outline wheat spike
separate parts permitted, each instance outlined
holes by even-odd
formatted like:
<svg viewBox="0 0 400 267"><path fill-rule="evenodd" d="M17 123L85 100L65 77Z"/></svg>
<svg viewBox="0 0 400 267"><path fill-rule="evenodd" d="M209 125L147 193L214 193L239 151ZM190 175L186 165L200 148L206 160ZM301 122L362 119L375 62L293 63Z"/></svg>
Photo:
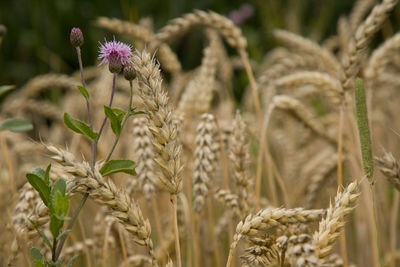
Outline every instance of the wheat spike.
<svg viewBox="0 0 400 267"><path fill-rule="evenodd" d="M140 52L136 50L132 58L133 65L137 74L139 82L139 93L147 109L149 118L149 129L154 138L153 141L154 150L156 154L154 161L161 171L162 175L157 175L161 182L171 194L178 194L182 189L182 182L181 173L182 169L180 157L181 151L181 146L178 141L178 132L177 125L173 123L173 113L172 109L168 103L168 97L166 92L162 88L162 81L159 66L147 51Z"/></svg>
<svg viewBox="0 0 400 267"><path fill-rule="evenodd" d="M147 124L148 124L148 120L143 117L138 118L134 118L132 122L133 122L133 146L136 155L138 159L137 162L136 172L138 181L147 200L149 201L151 197L155 190L154 183L156 179L154 172L154 164L153 160L154 154L151 142L150 135ZM130 192L133 190L134 181L132 181L130 185L127 186L127 191ZM132 176L130 180L134 180Z"/></svg>
<svg viewBox="0 0 400 267"><path fill-rule="evenodd" d="M331 253L333 249L332 245L339 236L341 228L345 226L344 217L351 212L352 212L355 207L355 203L359 196L358 189L358 182L354 181L342 192L338 192L335 198L334 205L330 205L326 216L319 224L319 230L314 233L312 243L316 249L316 254L319 258L323 259Z"/></svg>
<svg viewBox="0 0 400 267"><path fill-rule="evenodd" d="M196 212L201 212L205 203L205 198L206 198L216 164L216 158L219 147L217 139L217 129L215 119L213 115L205 113L201 115L200 121L196 130L196 140L195 138L196 148L194 154L195 162L194 160L193 183L193 193L194 201L193 206Z"/></svg>

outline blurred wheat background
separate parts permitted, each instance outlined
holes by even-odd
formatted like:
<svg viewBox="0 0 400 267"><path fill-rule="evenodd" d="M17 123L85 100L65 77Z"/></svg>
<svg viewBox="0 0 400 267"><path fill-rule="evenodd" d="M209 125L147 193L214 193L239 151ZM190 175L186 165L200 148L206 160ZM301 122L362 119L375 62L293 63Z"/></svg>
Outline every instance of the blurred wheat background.
<svg viewBox="0 0 400 267"><path fill-rule="evenodd" d="M22 118L33 124L33 130L21 133L0 130L0 266L34 266L29 259L29 249L34 245L47 257L51 252L43 243L29 220L34 221L48 236L49 211L27 180L25 175L37 167L45 168L51 162L50 179L64 178L71 193L70 215L74 211L83 195L89 192L89 198L73 227L61 254L63 258L79 255L73 266L400 266L399 234L400 172L397 160L400 155L400 123L397 119L400 79L400 8L395 0L317 1L276 0L256 1L63 1L14 0L0 2L0 24L6 25L7 33L0 37L0 85L15 85L15 89L0 96L0 124L10 118ZM127 158L137 162L136 176L120 173L103 178L99 171L114 143L115 133L108 122L98 146L97 163L90 168L93 153L90 140L67 129L63 122L63 112L87 122L85 100L77 89L81 79L76 52L68 40L72 27L80 27L85 38L82 57L94 128L100 127L113 83L113 76L107 67L98 65L99 42L115 38L133 46L132 69L135 78L129 83L122 74L116 76L113 107L126 109L129 105L130 86L133 86L133 106L144 113L127 120L112 158Z"/></svg>

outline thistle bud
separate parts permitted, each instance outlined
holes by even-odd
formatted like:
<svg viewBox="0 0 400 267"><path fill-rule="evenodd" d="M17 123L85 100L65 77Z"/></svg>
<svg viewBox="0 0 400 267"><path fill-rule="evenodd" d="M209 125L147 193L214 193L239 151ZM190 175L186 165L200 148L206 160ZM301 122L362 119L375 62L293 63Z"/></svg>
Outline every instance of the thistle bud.
<svg viewBox="0 0 400 267"><path fill-rule="evenodd" d="M70 39L71 45L75 47L79 47L83 45L84 43L84 39L82 31L78 28L72 28L70 35Z"/></svg>
<svg viewBox="0 0 400 267"><path fill-rule="evenodd" d="M5 36L7 32L7 28L2 24L0 24L0 37L4 36L4 34Z"/></svg>
<svg viewBox="0 0 400 267"><path fill-rule="evenodd" d="M110 57L109 58L109 69L111 73L115 73L117 74L121 72L123 66L119 57L117 53L111 53Z"/></svg>
<svg viewBox="0 0 400 267"><path fill-rule="evenodd" d="M129 81L131 81L135 78L136 74L135 76L135 71L132 65L130 64L128 64L124 66L123 73L125 79Z"/></svg>

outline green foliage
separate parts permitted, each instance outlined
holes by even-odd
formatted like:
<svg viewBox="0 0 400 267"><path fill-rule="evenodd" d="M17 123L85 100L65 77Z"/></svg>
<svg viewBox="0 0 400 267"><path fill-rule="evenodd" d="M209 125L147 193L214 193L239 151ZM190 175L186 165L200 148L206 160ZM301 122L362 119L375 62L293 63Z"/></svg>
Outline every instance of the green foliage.
<svg viewBox="0 0 400 267"><path fill-rule="evenodd" d="M97 138L98 134L91 129L88 125L81 121L76 119L73 119L68 113L64 113L64 124L70 129L75 132L86 136L93 141Z"/></svg>
<svg viewBox="0 0 400 267"><path fill-rule="evenodd" d="M25 120L21 119L9 119L5 121L0 125L0 131L3 130L9 130L14 132L18 132L29 131L33 129L33 127L31 123Z"/></svg>
<svg viewBox="0 0 400 267"><path fill-rule="evenodd" d="M45 172L42 168L37 168L31 173L26 174L26 177L28 181L32 186L39 194L44 204L48 207L49 207L49 203L51 188L51 184L49 178L49 174L51 166L49 164Z"/></svg>
<svg viewBox="0 0 400 267"><path fill-rule="evenodd" d="M111 160L105 163L100 170L100 173L104 176L119 172L123 172L132 175L136 175L135 169L136 165L135 161L124 159L120 159L122 160Z"/></svg>
<svg viewBox="0 0 400 267"><path fill-rule="evenodd" d="M43 240L47 246L51 249L53 248L53 247L50 241L47 237L39 228L38 224L35 222L29 219L28 219Z"/></svg>
<svg viewBox="0 0 400 267"><path fill-rule="evenodd" d="M49 216L50 214L50 230L54 238L57 239L60 234L60 231L63 226L65 220L68 220L67 215L69 207L69 199L67 194L66 196L66 183L64 179L60 179L55 182L50 195Z"/></svg>
<svg viewBox="0 0 400 267"><path fill-rule="evenodd" d="M3 96L1 95L5 94L10 91L16 88L15 85L2 85L4 86L0 86L0 96Z"/></svg>
<svg viewBox="0 0 400 267"><path fill-rule="evenodd" d="M45 265L45 259L41 252L36 248L31 248L30 251L30 258L33 265L33 267L44 267Z"/></svg>
<svg viewBox="0 0 400 267"><path fill-rule="evenodd" d="M127 112L123 110L116 108L111 108L107 106L104 106L104 110L105 114L110 121L111 127L115 135L120 135L123 127L124 117L126 121L126 119L131 116L140 114L144 114L144 112L140 111L135 111L135 108L133 108Z"/></svg>
<svg viewBox="0 0 400 267"><path fill-rule="evenodd" d="M104 106L104 110L105 114L110 121L112 130L113 130L114 134L119 135L120 135L121 131L121 126L122 120L121 116L117 116L111 108L107 106Z"/></svg>
<svg viewBox="0 0 400 267"><path fill-rule="evenodd" d="M68 262L66 266L67 267L71 267L73 262L78 256L79 255L76 255L72 257Z"/></svg>
<svg viewBox="0 0 400 267"><path fill-rule="evenodd" d="M82 86L78 85L77 87L80 92L85 98L87 100L89 100L89 94L86 88Z"/></svg>
<svg viewBox="0 0 400 267"><path fill-rule="evenodd" d="M70 204L69 198L69 194L66 193L66 181L63 179L59 179L52 185L50 177L51 164L45 169L37 168L26 175L28 181L39 194L44 204L49 208L50 226L50 231L54 240L51 242L47 236L39 229L39 226L35 221L29 220L45 243L51 250L54 254L55 249L59 241L63 236L67 235L70 231L69 229L62 231L63 226L65 221L69 219L67 216ZM45 264L43 257L38 249L31 249L31 259L33 266L60 266L61 262L61 258L54 262L48 259ZM70 262L68 266L71 266L74 257Z"/></svg>
<svg viewBox="0 0 400 267"><path fill-rule="evenodd" d="M355 95L357 115L357 119L361 149L362 158L364 171L370 183L374 183L373 177L374 171L370 134L368 122L368 115L366 101L365 92L362 80L358 78L355 82Z"/></svg>

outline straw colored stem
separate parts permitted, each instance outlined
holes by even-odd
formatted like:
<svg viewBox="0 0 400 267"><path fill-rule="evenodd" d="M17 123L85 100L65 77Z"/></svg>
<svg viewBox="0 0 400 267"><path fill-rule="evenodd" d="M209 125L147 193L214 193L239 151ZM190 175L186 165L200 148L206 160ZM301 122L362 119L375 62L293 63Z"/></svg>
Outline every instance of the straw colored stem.
<svg viewBox="0 0 400 267"><path fill-rule="evenodd" d="M181 256L180 246L179 233L177 215L177 197L174 193L174 195L171 195L171 200L173 207L173 221L175 237L175 244L177 267L182 267Z"/></svg>
<svg viewBox="0 0 400 267"><path fill-rule="evenodd" d="M257 85L250 65L248 55L244 48L240 48L242 49L239 49L239 54L243 62L246 72L248 76L250 85L255 108L258 122L261 123L262 121L262 115L260 101L259 101Z"/></svg>
<svg viewBox="0 0 400 267"><path fill-rule="evenodd" d="M260 206L261 190L261 185L262 167L263 155L263 151L266 150L267 144L267 139L266 135L270 118L274 108L274 106L272 103L269 107L263 122L261 131L260 136L260 146L258 155L257 160L256 181L255 187L256 203L256 210L258 210ZM275 203L276 195L274 198L274 194L272 194Z"/></svg>
<svg viewBox="0 0 400 267"><path fill-rule="evenodd" d="M220 255L221 255L218 243L216 238L218 237L213 233L213 227L215 224L213 212L213 206L211 202L211 196L207 197L207 214L209 222L210 229L211 231L210 232L213 244L214 249L214 253L217 267L221 267L222 266L221 263Z"/></svg>
<svg viewBox="0 0 400 267"><path fill-rule="evenodd" d="M344 113L344 99L342 99L339 109L339 122L338 131L337 160L337 182L338 190L342 190L343 180L342 166L343 150L343 135ZM343 228L340 233L340 239L339 237L341 255L343 262L343 267L347 267L347 256L346 241L346 237L344 228Z"/></svg>
<svg viewBox="0 0 400 267"><path fill-rule="evenodd" d="M122 230L120 225L118 225L118 233L121 244L122 251L124 263L125 267L129 267L127 252L124 238L122 234Z"/></svg>
<svg viewBox="0 0 400 267"><path fill-rule="evenodd" d="M396 251L396 246L397 228L398 216L400 197L400 193L396 190L394 190L394 196L392 209L391 213L390 228L390 234L391 232L390 239L390 247L391 255L395 255ZM395 259L394 256L390 263L390 267L395 267Z"/></svg>

